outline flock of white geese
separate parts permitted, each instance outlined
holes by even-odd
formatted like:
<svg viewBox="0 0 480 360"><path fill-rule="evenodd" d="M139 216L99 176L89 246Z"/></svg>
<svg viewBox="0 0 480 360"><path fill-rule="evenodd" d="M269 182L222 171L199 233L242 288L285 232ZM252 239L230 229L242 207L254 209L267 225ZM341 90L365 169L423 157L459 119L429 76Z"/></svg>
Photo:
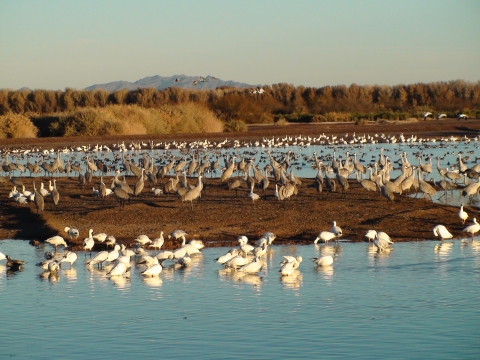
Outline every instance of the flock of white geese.
<svg viewBox="0 0 480 360"><path fill-rule="evenodd" d="M134 241L133 248L127 248L124 244L115 244L115 238L104 233L93 234L93 229L89 229L89 236L83 240L84 260L85 265L89 270L96 266L108 278L125 277L129 278L132 266L138 266L143 277L158 277L165 267L174 268L183 268L188 267L205 246L203 241L194 239L187 242L186 238L188 234L182 230L175 230L169 234L167 238L181 241L179 247L173 251L161 249L164 243L164 232L161 231L158 238L151 239L145 234L139 235ZM266 232L257 240L251 244L246 236L237 237L238 246L230 249L223 255L213 261L222 266L224 270L238 276L257 274L263 270L265 263L262 258L266 256L276 236L273 232ZM56 235L44 241L54 247L54 251L45 251L44 260L36 265L44 270L41 276L49 275L58 276L63 264L68 263L70 270L78 258L77 252L66 250L69 246L62 236ZM369 252L388 253L393 250L392 246L394 243L387 233L371 229L367 231L364 235L371 245ZM301 256L286 255L279 265L280 276L291 276L297 272L303 260ZM313 242L316 248L318 242L324 243L328 248L328 241L338 241L343 234L340 226L334 220L331 229L320 232ZM433 234L441 239L441 245L435 245L435 251L439 251L441 247L452 244L443 242L454 237L444 225L436 225L433 229ZM6 266L9 271L20 271L25 264L23 260L13 259L0 252L0 260L7 260ZM319 267L331 268L334 263L334 256L328 254L310 259ZM473 224L466 227L463 231L470 234L474 244L474 235L480 231L480 225L474 217ZM78 229L67 227L63 229L70 239L75 239L79 237L80 233ZM104 243L112 247L111 251L106 250L98 251L92 257L92 251L96 243ZM462 205L458 213L459 218L464 224L468 216ZM56 252L59 246L65 247L62 253ZM39 241L31 241L31 245L39 245ZM462 240L462 244L468 245L467 240Z"/></svg>

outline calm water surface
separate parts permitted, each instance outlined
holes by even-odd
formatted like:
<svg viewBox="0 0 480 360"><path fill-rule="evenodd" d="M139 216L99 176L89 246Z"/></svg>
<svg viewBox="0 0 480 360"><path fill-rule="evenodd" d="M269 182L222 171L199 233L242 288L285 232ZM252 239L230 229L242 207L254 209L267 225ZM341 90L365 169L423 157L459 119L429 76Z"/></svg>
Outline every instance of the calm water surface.
<svg viewBox="0 0 480 360"><path fill-rule="evenodd" d="M0 267L0 319L2 326L2 349L0 357L64 359L109 358L182 358L193 357L203 359L342 358L393 358L478 359L480 355L479 327L480 321L480 241L454 242L435 249L438 242L431 241L394 244L394 252L378 254L371 253L366 243L341 243L336 246L274 246L265 261L265 270L258 275L240 276L225 272L212 260L228 250L224 248L208 248L186 269L164 269L159 279L142 279L139 267L132 268L131 278L114 281L105 278L105 271L86 269L82 252L71 270L61 270L58 277L41 276L42 270L35 266L50 247L36 249L23 241L0 240L0 251L27 262L23 271L8 274L2 261ZM304 260L295 276L280 278L278 271L282 255L301 255ZM333 267L324 269L316 267L309 258L330 252L336 258Z"/></svg>

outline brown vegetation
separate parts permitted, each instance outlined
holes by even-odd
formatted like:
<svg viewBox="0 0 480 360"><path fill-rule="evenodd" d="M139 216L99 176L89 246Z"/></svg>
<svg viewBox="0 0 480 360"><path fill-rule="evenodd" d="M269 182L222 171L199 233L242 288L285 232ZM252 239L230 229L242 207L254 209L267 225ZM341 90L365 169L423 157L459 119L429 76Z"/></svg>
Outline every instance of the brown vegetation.
<svg viewBox="0 0 480 360"><path fill-rule="evenodd" d="M213 129L198 130L197 120L184 124L185 120L200 113L212 111L211 119L216 118L229 125L224 127L228 131L241 126L240 121L246 124L270 124L282 117L289 122L338 122L349 121L363 123L358 120L375 121L379 119L401 121L411 118L423 118L423 111L432 111L434 118L440 113L444 113L451 118L463 112L471 118L478 118L480 114L480 82L473 83L457 80L455 81L390 86L386 85L342 85L317 88L291 85L282 83L263 87L263 93L253 93L251 89L221 87L214 90L193 90L174 87L162 90L143 88L131 91L123 90L112 92L101 90L74 90L68 88L64 91L33 90L0 90L0 116L11 112L28 116L40 130L40 136L59 135L56 128L49 129L44 123L58 122L62 130L59 118L84 116L87 121L100 122L99 131L105 133L140 133L144 131L156 133L210 131L220 131L216 124ZM116 121L123 116L115 113L113 105L135 105L141 109L155 109L171 118L168 124L141 124L140 130L136 128L137 124L130 130L126 124ZM158 116L163 121L162 115L145 113L141 116L155 120ZM108 116L96 110L103 108L110 109ZM77 114L83 109L88 109L87 113ZM64 130L76 133L76 129Z"/></svg>

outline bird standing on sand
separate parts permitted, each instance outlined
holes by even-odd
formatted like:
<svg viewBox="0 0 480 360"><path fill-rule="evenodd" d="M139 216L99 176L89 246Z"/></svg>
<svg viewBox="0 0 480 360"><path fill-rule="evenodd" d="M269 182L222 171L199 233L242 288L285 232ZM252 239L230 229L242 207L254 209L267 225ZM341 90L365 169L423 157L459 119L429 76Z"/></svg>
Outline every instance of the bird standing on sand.
<svg viewBox="0 0 480 360"><path fill-rule="evenodd" d="M462 224L465 224L465 222L468 217L468 215L466 211L464 211L463 204L461 204L460 211L459 209L458 215L461 220L462 220Z"/></svg>

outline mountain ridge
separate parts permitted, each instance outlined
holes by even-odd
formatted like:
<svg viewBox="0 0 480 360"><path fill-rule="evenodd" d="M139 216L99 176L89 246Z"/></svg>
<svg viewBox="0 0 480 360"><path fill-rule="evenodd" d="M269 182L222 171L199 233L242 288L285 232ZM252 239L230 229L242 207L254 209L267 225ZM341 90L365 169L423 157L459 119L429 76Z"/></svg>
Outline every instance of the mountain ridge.
<svg viewBox="0 0 480 360"><path fill-rule="evenodd" d="M94 84L85 88L85 90L94 90L103 89L111 92L125 89L130 90L135 90L138 88L154 88L160 90L171 87L177 87L187 89L215 89L221 86L227 86L243 88L247 88L259 86L259 84L252 85L231 80L222 80L209 75L204 77L198 76L189 76L182 74L177 74L167 77L165 77L158 75L151 76L140 79L134 82L120 80L102 84Z"/></svg>

